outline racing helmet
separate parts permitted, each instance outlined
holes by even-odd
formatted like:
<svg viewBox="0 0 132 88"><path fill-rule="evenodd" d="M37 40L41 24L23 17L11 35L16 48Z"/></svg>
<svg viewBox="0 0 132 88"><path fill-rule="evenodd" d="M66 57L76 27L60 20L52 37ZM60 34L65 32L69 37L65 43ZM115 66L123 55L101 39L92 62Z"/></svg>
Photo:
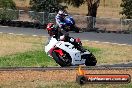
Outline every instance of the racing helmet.
<svg viewBox="0 0 132 88"><path fill-rule="evenodd" d="M59 9L58 14L63 17L65 15L64 11L60 10Z"/></svg>
<svg viewBox="0 0 132 88"><path fill-rule="evenodd" d="M49 35L52 36L56 34L57 32L56 28L55 27L54 23L48 23L46 28Z"/></svg>

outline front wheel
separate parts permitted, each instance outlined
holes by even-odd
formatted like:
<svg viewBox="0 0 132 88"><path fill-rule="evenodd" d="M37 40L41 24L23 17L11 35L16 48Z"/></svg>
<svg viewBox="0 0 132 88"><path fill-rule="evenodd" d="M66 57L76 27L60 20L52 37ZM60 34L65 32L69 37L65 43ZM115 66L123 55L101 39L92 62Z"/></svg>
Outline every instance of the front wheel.
<svg viewBox="0 0 132 88"><path fill-rule="evenodd" d="M56 62L58 64L62 67L71 66L71 60L70 58L66 53L63 57L61 56L55 52L53 50L52 55L52 56Z"/></svg>
<svg viewBox="0 0 132 88"><path fill-rule="evenodd" d="M86 60L85 63L86 66L95 66L97 62L97 61L94 55L91 53Z"/></svg>

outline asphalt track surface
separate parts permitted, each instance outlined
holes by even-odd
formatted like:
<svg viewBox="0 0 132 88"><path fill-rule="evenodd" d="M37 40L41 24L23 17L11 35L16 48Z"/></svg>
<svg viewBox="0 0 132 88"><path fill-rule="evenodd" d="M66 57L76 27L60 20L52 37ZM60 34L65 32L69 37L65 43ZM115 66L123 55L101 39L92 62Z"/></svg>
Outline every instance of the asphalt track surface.
<svg viewBox="0 0 132 88"><path fill-rule="evenodd" d="M89 40L93 41L106 42L110 43L123 44L132 46L132 34L123 34L107 33L102 33L88 32L84 32L78 33L70 32L70 36L71 36L75 38L79 37L82 40ZM0 33L7 33L12 34L27 35L42 36L48 36L47 32L45 31L47 30L41 29L25 28L9 27L0 27ZM107 67L114 68L126 68L130 67L131 69L132 65L132 62L127 63L114 64L110 65L101 65L97 67L105 67L109 68ZM18 70L22 70L21 69L25 70L28 69L26 70L30 69L31 70L35 69L38 70L36 69L40 70L38 69L44 70L42 69L47 69L47 68L27 68L23 67L25 68L21 67L23 68L11 68L9 69L16 70L14 69ZM4 69L8 70L8 68L6 69L5 67ZM0 68L1 70L4 68ZM52 69L53 68L49 68L48 69ZM68 69L70 69L69 67Z"/></svg>
<svg viewBox="0 0 132 88"><path fill-rule="evenodd" d="M88 32L84 32L78 33L70 32L70 36L76 38L81 38L79 39L84 40L97 41L104 42L115 43L119 44L123 44L132 45L132 34L124 34L108 33L104 33ZM0 27L0 32L3 33L8 33L12 34L10 33L18 34L23 35L21 34L27 35L31 35L44 36L48 36L47 32L45 31L47 30L41 29L25 28L9 27Z"/></svg>

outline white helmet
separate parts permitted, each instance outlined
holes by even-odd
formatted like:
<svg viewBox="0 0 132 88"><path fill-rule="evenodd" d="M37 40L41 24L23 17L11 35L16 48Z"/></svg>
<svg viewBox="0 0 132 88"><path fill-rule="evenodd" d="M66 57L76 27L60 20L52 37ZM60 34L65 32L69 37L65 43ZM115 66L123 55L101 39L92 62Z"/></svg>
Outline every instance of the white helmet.
<svg viewBox="0 0 132 88"><path fill-rule="evenodd" d="M59 10L58 14L60 15L64 15L64 12L61 10Z"/></svg>

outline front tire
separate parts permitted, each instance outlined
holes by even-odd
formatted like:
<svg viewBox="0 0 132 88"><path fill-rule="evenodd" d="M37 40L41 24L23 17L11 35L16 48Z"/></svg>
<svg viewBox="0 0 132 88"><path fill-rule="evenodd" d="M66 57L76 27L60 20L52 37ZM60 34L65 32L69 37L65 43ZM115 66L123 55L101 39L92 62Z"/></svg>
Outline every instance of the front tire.
<svg viewBox="0 0 132 88"><path fill-rule="evenodd" d="M55 52L53 50L52 55L52 56L57 64L58 64L62 67L71 66L71 61L70 57L68 57L67 53L65 57L66 58L64 58L60 56ZM66 60L68 61L63 61Z"/></svg>
<svg viewBox="0 0 132 88"><path fill-rule="evenodd" d="M94 55L91 53L86 60L85 63L86 66L95 66L97 62L97 61Z"/></svg>

